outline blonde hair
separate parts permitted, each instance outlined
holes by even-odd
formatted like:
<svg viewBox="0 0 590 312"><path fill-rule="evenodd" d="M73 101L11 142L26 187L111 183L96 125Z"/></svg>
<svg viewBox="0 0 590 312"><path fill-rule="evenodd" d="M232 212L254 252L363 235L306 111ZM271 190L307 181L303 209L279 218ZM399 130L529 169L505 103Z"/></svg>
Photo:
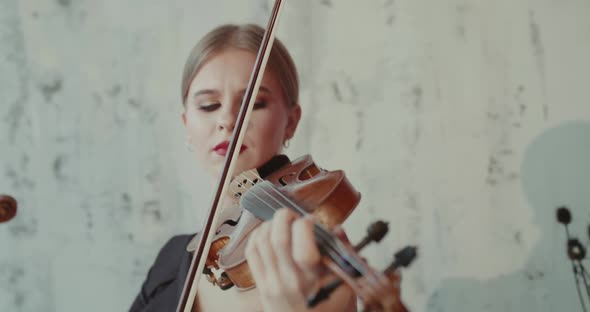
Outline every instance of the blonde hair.
<svg viewBox="0 0 590 312"><path fill-rule="evenodd" d="M228 24L217 27L205 35L193 48L185 64L182 79L181 94L183 106L185 107L190 86L194 78L204 63L217 54L224 51L232 48L245 50L257 54L263 38L265 30L260 26L252 24L238 25ZM298 74L293 60L288 51L281 41L275 38L272 49L269 56L267 66L277 77L283 92L288 107L293 108L298 104L299 90Z"/></svg>

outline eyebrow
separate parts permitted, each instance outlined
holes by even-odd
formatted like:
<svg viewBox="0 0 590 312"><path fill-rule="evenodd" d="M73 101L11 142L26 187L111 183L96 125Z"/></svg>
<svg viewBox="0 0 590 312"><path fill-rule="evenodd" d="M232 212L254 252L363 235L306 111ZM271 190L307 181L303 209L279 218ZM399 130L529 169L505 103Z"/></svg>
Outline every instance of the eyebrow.
<svg viewBox="0 0 590 312"><path fill-rule="evenodd" d="M195 98L204 95L214 95L219 94L219 91L214 89L203 89L198 91L193 94L193 98ZM260 86L259 89L259 93L265 93L272 94L272 92L269 88L264 86ZM247 89L243 89L239 91L239 94L244 94L246 90Z"/></svg>

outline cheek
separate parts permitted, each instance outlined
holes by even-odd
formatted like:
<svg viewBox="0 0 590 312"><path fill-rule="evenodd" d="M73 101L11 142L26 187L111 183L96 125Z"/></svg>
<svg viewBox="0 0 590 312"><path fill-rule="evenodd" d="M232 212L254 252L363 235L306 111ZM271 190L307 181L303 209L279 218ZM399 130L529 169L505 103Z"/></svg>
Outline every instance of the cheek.
<svg viewBox="0 0 590 312"><path fill-rule="evenodd" d="M266 113L259 117L257 121L255 128L257 128L258 140L262 141L265 145L280 146L283 141L286 124L286 120L283 118L276 118L276 116L271 113Z"/></svg>
<svg viewBox="0 0 590 312"><path fill-rule="evenodd" d="M207 140L211 134L211 126L210 118L203 118L202 116L195 113L187 115L187 130L189 135L191 136L192 142L199 150L206 148L207 144Z"/></svg>

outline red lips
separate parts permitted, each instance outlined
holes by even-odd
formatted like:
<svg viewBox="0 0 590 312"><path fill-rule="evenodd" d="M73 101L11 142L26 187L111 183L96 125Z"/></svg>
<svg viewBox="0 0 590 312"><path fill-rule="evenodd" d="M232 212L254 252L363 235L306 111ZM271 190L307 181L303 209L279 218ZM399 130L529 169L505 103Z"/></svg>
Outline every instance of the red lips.
<svg viewBox="0 0 590 312"><path fill-rule="evenodd" d="M227 152L229 145L229 141L223 141L214 147L213 150L216 153L221 156L225 156ZM241 153L248 148L247 147L246 145L242 145L240 148L240 153Z"/></svg>

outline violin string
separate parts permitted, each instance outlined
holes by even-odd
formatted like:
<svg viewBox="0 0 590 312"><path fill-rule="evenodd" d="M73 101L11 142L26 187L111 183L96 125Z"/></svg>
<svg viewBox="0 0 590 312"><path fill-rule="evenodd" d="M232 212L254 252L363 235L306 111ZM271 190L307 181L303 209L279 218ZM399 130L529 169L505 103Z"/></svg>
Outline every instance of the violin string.
<svg viewBox="0 0 590 312"><path fill-rule="evenodd" d="M315 232L320 236L318 238L322 239L323 243L322 245L331 247L336 256L342 258L341 254L346 254L347 250L342 250L339 246L331 243L332 237L329 233L326 233L324 229L320 227L316 224L314 228ZM379 278L370 270L365 270L360 263L350 263L350 258L346 261L351 264L358 273L367 278L369 283L374 282L372 283L378 284ZM270 184L269 186L270 190L277 194L287 203L287 207L288 205L303 215L309 214L307 212L285 195ZM285 204L280 201L266 190L266 188L261 188L266 196L274 200L279 205L275 206L272 206L256 195L256 192L250 193L256 196L262 202L270 207L274 210L281 207L285 206ZM245 177L246 180L253 184L256 184L254 182ZM258 176L257 176L258 180L264 180Z"/></svg>
<svg viewBox="0 0 590 312"><path fill-rule="evenodd" d="M256 192L249 192L262 203L274 211L284 206L288 206L296 210L299 214L304 216L308 214L307 212L285 195L270 184L269 188L281 197L284 202L282 202L274 196L263 187L260 188L266 197L272 199L277 205L273 205L263 198L257 195ZM355 270L361 274L360 278L364 277L365 282L361 282L367 292L377 293L380 284L379 277L373 270L366 270L362 265L350 263L350 259L346 259L345 261L354 267ZM330 234L325 232L322 228L315 224L314 229L314 233L316 233L316 239L319 239L322 246L327 246L334 250L325 249L325 251L332 255L341 259L344 257L340 255L347 253L330 242L332 238ZM246 176L243 176L246 182L250 182L253 186L257 183ZM255 180L264 181L258 174L253 173ZM237 192L233 194L241 197L242 193ZM239 186L245 187L243 183L238 183Z"/></svg>
<svg viewBox="0 0 590 312"><path fill-rule="evenodd" d="M375 287L379 287L379 276L372 270L366 270L361 264L355 263L351 263L350 259L347 259L347 262L351 264L361 275L361 276L366 278L367 281L371 288ZM306 215L306 212L289 198L277 189L271 184L269 188L285 200L289 205L295 209L301 211L299 212ZM334 246L327 241L325 242L331 247L336 247L336 252L339 257L342 254L347 254L347 251L337 248L338 246ZM322 228L316 225L315 228L318 230L313 232L321 232L318 234L323 234L329 236L328 241L331 236L329 233L325 233ZM272 198L270 194L268 195ZM375 291L377 289L372 289Z"/></svg>
<svg viewBox="0 0 590 312"><path fill-rule="evenodd" d="M278 205L274 205L268 204L270 203L259 196L254 192L249 193L258 199L262 203L269 207L273 210L286 206L290 206L291 207L302 215L308 214L304 210L291 200L273 187L272 188L272 184L269 188L279 194L282 198L284 202L282 202L267 191L265 187L260 187L265 196L271 199ZM323 239L324 245L330 244L329 243L325 233L317 233L321 235L319 238ZM254 184L254 182L245 177L246 180ZM338 252L342 253L343 252L337 250L334 252ZM329 247L334 247L333 245Z"/></svg>
<svg viewBox="0 0 590 312"><path fill-rule="evenodd" d="M328 247L331 249L325 250L330 253L335 257L339 259L345 258L341 255L346 253L347 251L340 248L340 246L334 243L334 237L327 231L318 224L314 223L314 233L316 234L316 238L321 239L321 244L324 248ZM296 210L303 215L309 215L306 211L295 203L281 192L277 190L272 184L268 186L270 190L273 191L281 197L286 204L280 206L288 206ZM271 193L267 195L274 199ZM358 272L358 268L354 265L353 266Z"/></svg>
<svg viewBox="0 0 590 312"><path fill-rule="evenodd" d="M281 207L285 206L289 206L295 210L300 214L304 216L309 214L302 208L285 195L270 184L268 188L281 196L284 202L282 202L275 197L272 196L265 188L261 187L262 190L265 194L267 196L274 200L278 205L273 207L263 200L259 198L263 203L275 210ZM330 234L324 232L322 228L319 228L320 232L318 234L322 235L324 239L331 238ZM256 183L248 179L248 176L243 178L254 185ZM264 181L262 178L256 175L257 179ZM253 193L255 195L257 194Z"/></svg>
<svg viewBox="0 0 590 312"><path fill-rule="evenodd" d="M263 204L275 211L277 209L287 205L295 210L302 215L306 215L309 214L281 192L271 185L270 184L270 189L279 195L287 204L283 203L266 190L264 187L260 187L265 196L273 200L278 205L272 205L266 200L257 195L256 192L249 192ZM343 258L341 255L347 252L330 243L331 238L329 233L325 233L321 227L314 225L314 232L319 235L315 237L323 242L322 246L328 246L336 250L325 250L336 257ZM365 277L365 287L369 287L371 291L378 291L374 288L378 286L378 278L372 270L366 270L359 264L354 265L347 260L361 275L361 277ZM253 186L257 183L246 176L244 176L245 181L250 182ZM261 177L254 173L254 177L260 181L264 181ZM238 192L234 192L234 194L241 196ZM237 184L244 187L242 183Z"/></svg>
<svg viewBox="0 0 590 312"><path fill-rule="evenodd" d="M265 196L273 200L278 205L271 205L268 201L263 199L254 192L248 193L255 197L264 205L265 205L274 211L279 208L287 206L291 207L304 216L308 213L290 199L280 192L269 183L269 188L279 194L282 198L283 202L282 202L271 194L263 187L258 187L261 189ZM341 255L347 252L332 243L332 236L316 224L314 227L314 232L318 235L315 237L319 240L319 244L324 247L329 247L324 249L332 258L343 259ZM244 180L254 185L257 184L246 176L243 176ZM360 272L358 269L360 266L356 263L353 267L362 274L362 269ZM239 183L240 187L245 183ZM260 180L264 181L262 178L258 177Z"/></svg>
<svg viewBox="0 0 590 312"><path fill-rule="evenodd" d="M280 195L287 204L281 202L270 194L265 188L261 188L265 195L273 199L279 205L275 206L271 205L266 201L256 196L262 203L268 206L273 210L277 209L284 206L290 206L300 214L305 216L309 214L305 210L300 207L289 198L287 197L271 185L268 185L272 190ZM322 240L323 246L329 246L334 250L325 250L336 257L342 257L339 255L347 252L330 243L333 239L331 235L321 228L316 225L314 230L315 230ZM253 185L255 185L256 181L252 181L245 175L243 175L244 181L249 182ZM265 181L254 172L251 172L254 176L256 180ZM239 183L240 186L242 186L246 183ZM256 192L251 194L256 195Z"/></svg>

